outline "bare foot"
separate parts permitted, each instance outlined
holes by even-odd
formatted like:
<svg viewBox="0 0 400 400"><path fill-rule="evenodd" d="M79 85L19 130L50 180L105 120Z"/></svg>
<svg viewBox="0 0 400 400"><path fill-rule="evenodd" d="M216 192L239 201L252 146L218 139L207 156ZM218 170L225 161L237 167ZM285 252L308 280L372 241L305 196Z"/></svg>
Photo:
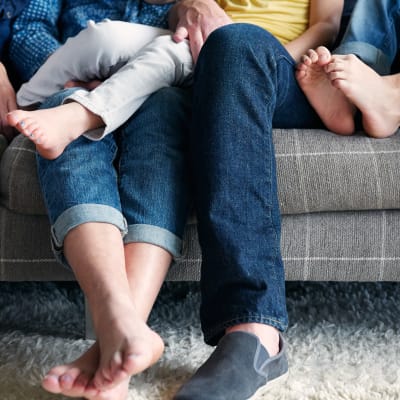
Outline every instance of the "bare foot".
<svg viewBox="0 0 400 400"><path fill-rule="evenodd" d="M142 319L138 317L133 306L128 302L123 302L107 301L93 313L93 321L98 340L100 351L99 365L93 379L93 383L96 388L100 390L108 390L129 378L133 375L140 373L158 361L162 354L164 349L164 344L160 336L148 327L148 326Z"/></svg>
<svg viewBox="0 0 400 400"><path fill-rule="evenodd" d="M35 143L38 153L43 157L49 159L54 159L60 156L63 152L66 146L85 132L103 125L102 119L89 111L77 102L72 102L54 108L31 111L17 110L10 112L7 116L8 123Z"/></svg>
<svg viewBox="0 0 400 400"><path fill-rule="evenodd" d="M94 385L92 381L94 375L98 367L99 357L99 347L97 341L90 349L79 358L71 363L55 367L49 371L42 381L42 386L47 392L58 394L62 394L68 397L78 397L93 400L124 400L127 398L129 385L129 377L116 386L109 390L99 391Z"/></svg>
<svg viewBox="0 0 400 400"><path fill-rule="evenodd" d="M79 358L71 363L52 368L42 381L43 388L49 392L60 394L70 397L81 397L92 400L125 400L127 396L130 377L143 371L158 361L162 354L164 347L163 340L140 319L134 317L134 311L121 305L116 312L110 312L111 307L104 307L99 314L103 316L100 322L95 323L98 340L90 349Z"/></svg>
<svg viewBox="0 0 400 400"><path fill-rule="evenodd" d="M331 63L332 56L328 49L322 46L314 50L309 50L307 54L303 56L301 62L297 65L296 78L301 88L312 106L328 129L338 134L345 135L351 135L355 130L354 121L355 108L343 93L338 88L334 87L326 71L326 67Z"/></svg>
<svg viewBox="0 0 400 400"><path fill-rule="evenodd" d="M396 105L400 102L400 75L381 76L354 55L333 55L331 63L325 68L333 84L337 88L361 111L364 130L371 136L378 138L382 138L390 136L397 130L400 125L400 114Z"/></svg>

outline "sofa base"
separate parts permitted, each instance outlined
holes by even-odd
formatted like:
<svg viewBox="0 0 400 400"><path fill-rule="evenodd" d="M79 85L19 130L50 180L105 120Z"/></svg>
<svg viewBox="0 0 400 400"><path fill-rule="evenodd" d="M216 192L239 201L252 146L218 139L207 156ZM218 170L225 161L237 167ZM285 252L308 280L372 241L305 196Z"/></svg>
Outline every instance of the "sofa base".
<svg viewBox="0 0 400 400"><path fill-rule="evenodd" d="M381 211L338 212L316 213L293 215L284 215L282 219L282 252L287 280L330 281L400 281L400 247L396 245L400 236L400 211L394 210ZM52 254L49 234L50 228L47 216L18 214L0 207L0 281L65 281L74 280L74 274L57 263ZM195 222L189 222L185 234L182 258L173 263L167 278L172 281L196 281L200 279L200 271L201 257Z"/></svg>

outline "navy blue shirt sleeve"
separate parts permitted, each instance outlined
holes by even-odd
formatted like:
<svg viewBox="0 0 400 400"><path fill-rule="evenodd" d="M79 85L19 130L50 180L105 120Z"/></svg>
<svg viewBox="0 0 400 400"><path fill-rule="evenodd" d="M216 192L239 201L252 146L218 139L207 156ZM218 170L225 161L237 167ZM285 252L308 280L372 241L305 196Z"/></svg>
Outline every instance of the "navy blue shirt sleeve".
<svg viewBox="0 0 400 400"><path fill-rule="evenodd" d="M62 0L31 0L18 17L14 24L9 53L12 65L16 70L23 81L29 80L37 70L44 62L61 44L59 39L58 22L62 7Z"/></svg>

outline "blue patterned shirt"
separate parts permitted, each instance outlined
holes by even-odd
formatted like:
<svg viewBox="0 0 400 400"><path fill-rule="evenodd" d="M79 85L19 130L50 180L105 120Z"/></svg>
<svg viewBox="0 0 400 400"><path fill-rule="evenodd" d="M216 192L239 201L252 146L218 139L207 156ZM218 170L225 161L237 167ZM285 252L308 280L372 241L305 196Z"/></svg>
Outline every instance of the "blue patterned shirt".
<svg viewBox="0 0 400 400"><path fill-rule="evenodd" d="M14 23L12 38L10 46L10 54L11 62L23 81L29 80L35 72L54 51L69 37L74 36L86 26L88 20L100 21L106 18L113 20L120 20L167 28L167 13L172 4L158 5L149 4L141 0L128 0L124 1L116 0L32 0Z"/></svg>
<svg viewBox="0 0 400 400"><path fill-rule="evenodd" d="M3 50L6 45L10 35L11 24L24 7L28 0L0 0L0 59L2 58Z"/></svg>

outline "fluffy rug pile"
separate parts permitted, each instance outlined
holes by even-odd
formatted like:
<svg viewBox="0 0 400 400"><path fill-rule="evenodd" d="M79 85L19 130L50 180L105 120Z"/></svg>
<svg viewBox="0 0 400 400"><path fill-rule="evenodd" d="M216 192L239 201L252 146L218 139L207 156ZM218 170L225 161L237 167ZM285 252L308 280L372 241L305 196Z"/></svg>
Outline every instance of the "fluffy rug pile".
<svg viewBox="0 0 400 400"><path fill-rule="evenodd" d="M288 283L287 290L290 326L285 335L288 345L290 364L290 375L285 385L275 388L261 399L273 400L400 400L400 283ZM51 366L78 357L92 342L81 339L84 329L82 295L75 284L33 283L0 283L0 400L35 400L64 399L60 396L51 396L40 389L40 379ZM198 317L199 292L197 283L167 283L164 287L150 319L150 325L161 334L166 344L166 351L160 362L144 373L132 378L129 400L170 400L177 389L209 355L213 349L203 343Z"/></svg>

